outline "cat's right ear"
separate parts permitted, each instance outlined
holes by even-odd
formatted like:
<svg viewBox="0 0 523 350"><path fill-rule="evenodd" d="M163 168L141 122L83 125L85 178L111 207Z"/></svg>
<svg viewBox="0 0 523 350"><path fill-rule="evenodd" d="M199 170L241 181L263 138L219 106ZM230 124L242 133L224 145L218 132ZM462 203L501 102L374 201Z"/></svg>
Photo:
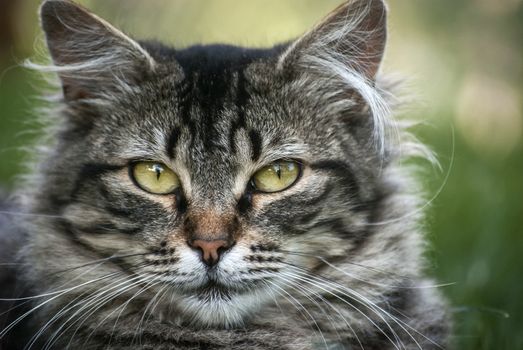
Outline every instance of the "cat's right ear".
<svg viewBox="0 0 523 350"><path fill-rule="evenodd" d="M319 67L330 74L337 64L350 69L358 73L368 81L374 81L378 72L384 53L387 34L386 26L387 10L384 0L347 0L327 16L310 31L291 44L279 59L279 68L288 71L298 70L306 71L313 67Z"/></svg>
<svg viewBox="0 0 523 350"><path fill-rule="evenodd" d="M46 0L40 7L41 24L45 34L47 45L53 61L53 71L57 72L61 80L65 100L72 101L94 98L127 89L154 71L156 64L153 58L135 41L102 19L91 13L86 9L68 0Z"/></svg>

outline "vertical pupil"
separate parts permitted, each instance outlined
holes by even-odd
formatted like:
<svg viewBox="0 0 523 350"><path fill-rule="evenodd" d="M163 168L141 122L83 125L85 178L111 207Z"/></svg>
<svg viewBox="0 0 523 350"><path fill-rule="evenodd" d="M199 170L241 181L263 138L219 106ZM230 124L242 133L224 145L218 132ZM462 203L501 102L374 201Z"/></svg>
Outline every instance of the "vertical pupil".
<svg viewBox="0 0 523 350"><path fill-rule="evenodd" d="M281 180L281 167L279 163L276 163L274 166L276 173L279 179Z"/></svg>
<svg viewBox="0 0 523 350"><path fill-rule="evenodd" d="M158 181L160 177L163 170L161 166L157 164L155 164L152 166L152 170L156 173L156 177L157 181Z"/></svg>

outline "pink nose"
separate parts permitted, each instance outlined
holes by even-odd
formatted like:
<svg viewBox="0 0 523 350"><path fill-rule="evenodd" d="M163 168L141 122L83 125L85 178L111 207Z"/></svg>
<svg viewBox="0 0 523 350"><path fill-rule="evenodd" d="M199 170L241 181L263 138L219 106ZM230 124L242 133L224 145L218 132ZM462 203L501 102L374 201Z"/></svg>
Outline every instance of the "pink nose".
<svg viewBox="0 0 523 350"><path fill-rule="evenodd" d="M210 267L214 265L219 261L220 257L230 246L229 242L226 240L208 240L196 239L198 240L189 241L188 243L192 248L200 250L201 254L201 259L206 265Z"/></svg>

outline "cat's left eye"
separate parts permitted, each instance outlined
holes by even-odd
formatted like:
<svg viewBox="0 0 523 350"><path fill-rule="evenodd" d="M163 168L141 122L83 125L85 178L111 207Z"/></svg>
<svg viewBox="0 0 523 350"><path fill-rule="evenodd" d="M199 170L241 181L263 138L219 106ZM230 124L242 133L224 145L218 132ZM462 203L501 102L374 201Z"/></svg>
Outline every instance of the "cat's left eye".
<svg viewBox="0 0 523 350"><path fill-rule="evenodd" d="M137 162L131 165L131 171L130 173L135 183L142 189L150 193L163 195L171 193L180 186L180 182L178 176L170 169L162 163L145 161L143 162Z"/></svg>
<svg viewBox="0 0 523 350"><path fill-rule="evenodd" d="M251 184L256 191L268 193L280 192L292 186L297 181L300 176L301 171L301 167L298 162L289 160L278 160L262 168L255 173L251 180Z"/></svg>

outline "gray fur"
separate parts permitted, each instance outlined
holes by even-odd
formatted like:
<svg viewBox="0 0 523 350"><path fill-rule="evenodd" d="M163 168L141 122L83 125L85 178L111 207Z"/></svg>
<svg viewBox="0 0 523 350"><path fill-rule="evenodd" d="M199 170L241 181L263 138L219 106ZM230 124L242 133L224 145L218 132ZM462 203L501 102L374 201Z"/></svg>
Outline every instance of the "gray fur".
<svg viewBox="0 0 523 350"><path fill-rule="evenodd" d="M391 115L392 90L378 71L385 44L386 9L381 0L354 0L345 4L296 42L263 51L217 45L174 50L157 43L138 43L80 7L66 0L48 0L42 5L41 16L53 65L32 67L59 74L63 95L55 115L61 116L50 132L57 140L46 148L32 176L19 192L28 219L20 226L29 236L19 256L25 265L20 277L36 296L31 313L34 338L20 340L19 346L98 349L316 349L444 349L449 328L445 304L431 280L423 276L423 240L420 230L422 201L411 169L399 164L408 156L428 154ZM185 240L190 231L213 220L235 232L236 242L213 270L208 270ZM180 176L183 192L164 196L148 194L134 184L128 174L129 163L136 160L154 160L166 164ZM279 159L294 159L303 164L303 174L296 184L281 193L265 194L248 192L249 179L256 170ZM221 287L206 285L215 280Z"/></svg>

